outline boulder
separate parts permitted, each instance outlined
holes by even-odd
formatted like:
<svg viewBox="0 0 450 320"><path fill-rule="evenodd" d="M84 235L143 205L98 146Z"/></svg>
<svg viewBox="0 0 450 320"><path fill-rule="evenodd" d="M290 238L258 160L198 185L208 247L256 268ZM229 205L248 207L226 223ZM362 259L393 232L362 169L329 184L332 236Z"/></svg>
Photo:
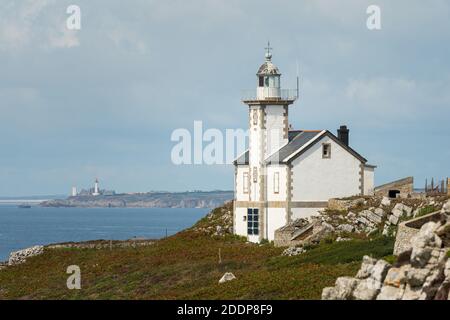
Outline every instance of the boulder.
<svg viewBox="0 0 450 320"><path fill-rule="evenodd" d="M399 218L405 215L409 217L412 215L412 208L411 208L407 206L402 203L397 203L393 209L392 212L393 215Z"/></svg>
<svg viewBox="0 0 450 320"><path fill-rule="evenodd" d="M381 205L384 206L388 207L389 206L391 205L391 201L390 198L386 197L383 197L382 202L381 200Z"/></svg>
<svg viewBox="0 0 450 320"><path fill-rule="evenodd" d="M389 216L389 220L388 218L389 223L394 224L392 225L397 225L399 221L399 217L393 214L394 215Z"/></svg>
<svg viewBox="0 0 450 320"><path fill-rule="evenodd" d="M350 233L354 232L355 228L353 225L347 224L341 224L343 225L339 225L337 228L338 231Z"/></svg>
<svg viewBox="0 0 450 320"><path fill-rule="evenodd" d="M450 200L448 200L443 206L441 212L444 214L450 215Z"/></svg>
<svg viewBox="0 0 450 320"><path fill-rule="evenodd" d="M353 297L358 300L374 300L379 292L379 289L374 289L370 282L368 280L363 280L358 284L353 292Z"/></svg>
<svg viewBox="0 0 450 320"><path fill-rule="evenodd" d="M355 289L359 282L357 279L350 277L339 277L336 281L334 289L334 291L328 293L333 293L334 297L333 295L330 300L344 300L353 298L352 293L354 289Z"/></svg>
<svg viewBox="0 0 450 320"><path fill-rule="evenodd" d="M336 291L334 287L327 287L323 289L321 297L322 300L337 300L337 295Z"/></svg>
<svg viewBox="0 0 450 320"><path fill-rule="evenodd" d="M382 219L384 219L386 217L387 213L381 208L376 208L374 212L374 213Z"/></svg>
<svg viewBox="0 0 450 320"><path fill-rule="evenodd" d="M229 272L228 272L226 273L225 273L219 281L219 285L220 284L236 279L236 278L233 273Z"/></svg>
<svg viewBox="0 0 450 320"><path fill-rule="evenodd" d="M398 288L402 287L406 284L407 280L407 275L409 268L408 264L399 268L394 268L394 267L390 269L389 270L384 280L384 286L390 286Z"/></svg>
<svg viewBox="0 0 450 320"><path fill-rule="evenodd" d="M360 213L360 215L363 217L367 219L372 223L374 224L378 224L382 222L382 218L373 212L369 210L365 210Z"/></svg>
<svg viewBox="0 0 450 320"><path fill-rule="evenodd" d="M432 252L434 248L440 248L442 244L442 240L433 232L440 226L434 222L428 222L422 226L418 234L411 239L412 252L411 253L411 264L415 267L424 267L428 262L432 256Z"/></svg>
<svg viewBox="0 0 450 320"><path fill-rule="evenodd" d="M405 289L403 288L399 288L391 286L383 286L379 294L376 299L377 300L401 300L403 296Z"/></svg>

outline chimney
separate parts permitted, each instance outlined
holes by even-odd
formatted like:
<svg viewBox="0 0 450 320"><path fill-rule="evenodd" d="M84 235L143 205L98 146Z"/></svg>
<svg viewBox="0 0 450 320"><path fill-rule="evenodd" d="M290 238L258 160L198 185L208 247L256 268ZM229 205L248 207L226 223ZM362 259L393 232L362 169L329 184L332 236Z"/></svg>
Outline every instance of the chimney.
<svg viewBox="0 0 450 320"><path fill-rule="evenodd" d="M346 125L341 125L339 129L337 130L338 136L338 138L344 145L349 146L349 130Z"/></svg>

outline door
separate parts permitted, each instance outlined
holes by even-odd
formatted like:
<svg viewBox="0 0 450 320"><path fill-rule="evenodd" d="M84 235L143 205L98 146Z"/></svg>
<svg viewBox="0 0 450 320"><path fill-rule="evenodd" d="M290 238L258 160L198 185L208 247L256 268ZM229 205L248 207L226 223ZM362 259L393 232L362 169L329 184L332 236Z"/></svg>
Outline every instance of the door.
<svg viewBox="0 0 450 320"><path fill-rule="evenodd" d="M259 209L255 208L248 208L247 211L247 217L248 231L248 235L259 235Z"/></svg>

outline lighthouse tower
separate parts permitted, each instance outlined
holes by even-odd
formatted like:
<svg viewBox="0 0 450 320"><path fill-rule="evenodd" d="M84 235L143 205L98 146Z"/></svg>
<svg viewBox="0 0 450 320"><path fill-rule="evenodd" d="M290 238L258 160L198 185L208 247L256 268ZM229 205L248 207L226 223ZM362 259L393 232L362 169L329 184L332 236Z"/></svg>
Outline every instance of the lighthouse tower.
<svg viewBox="0 0 450 320"><path fill-rule="evenodd" d="M281 88L281 74L278 68L273 64L270 42L266 49L265 58L264 62L257 71L257 87L255 91L245 94L242 100L248 107L249 113L249 127L248 182L248 201L247 214L249 221L248 235L250 241L258 242L263 239L267 239L267 209L268 205L267 200L267 188L265 159L287 144L289 132L288 111L289 106L294 103L297 98L298 90L286 90ZM253 227L250 226L253 220Z"/></svg>
<svg viewBox="0 0 450 320"><path fill-rule="evenodd" d="M100 195L99 190L99 183L98 178L96 178L94 186L94 191L92 195L95 196L96 196Z"/></svg>

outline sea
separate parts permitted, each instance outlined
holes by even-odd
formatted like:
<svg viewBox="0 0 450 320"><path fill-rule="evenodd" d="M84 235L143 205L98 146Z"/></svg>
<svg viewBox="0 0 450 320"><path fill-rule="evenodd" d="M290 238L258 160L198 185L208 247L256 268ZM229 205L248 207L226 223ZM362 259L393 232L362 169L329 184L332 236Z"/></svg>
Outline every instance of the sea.
<svg viewBox="0 0 450 320"><path fill-rule="evenodd" d="M109 240L123 240L135 238L158 239L172 235L192 225L207 214L211 210L206 208L51 208L36 206L29 208L20 208L15 205L0 205L0 261L7 261L9 256L10 252L36 245L43 245L62 242L96 240L100 239Z"/></svg>

